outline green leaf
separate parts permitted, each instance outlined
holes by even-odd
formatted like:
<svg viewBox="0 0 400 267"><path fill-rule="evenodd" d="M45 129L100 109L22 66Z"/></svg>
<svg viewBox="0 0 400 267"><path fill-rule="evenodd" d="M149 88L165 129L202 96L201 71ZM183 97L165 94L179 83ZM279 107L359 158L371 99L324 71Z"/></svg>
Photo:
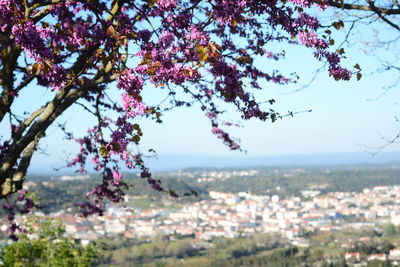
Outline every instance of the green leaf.
<svg viewBox="0 0 400 267"><path fill-rule="evenodd" d="M112 145L114 151L119 152L121 148L120 144L114 142L110 145Z"/></svg>
<svg viewBox="0 0 400 267"><path fill-rule="evenodd" d="M32 65L31 71L32 75L36 76L40 73L41 65L38 63L36 63Z"/></svg>
<svg viewBox="0 0 400 267"><path fill-rule="evenodd" d="M339 21L333 22L332 25L336 30L341 30L339 29L344 28L344 22L340 20Z"/></svg>
<svg viewBox="0 0 400 267"><path fill-rule="evenodd" d="M140 136L138 135L136 135L132 137L132 141L136 143L136 144L139 143L140 139Z"/></svg>
<svg viewBox="0 0 400 267"><path fill-rule="evenodd" d="M199 62L202 62L207 60L208 58L208 52L209 52L207 48L208 47L203 46L199 45L201 46L197 46L197 53L199 60Z"/></svg>
<svg viewBox="0 0 400 267"><path fill-rule="evenodd" d="M344 48L341 48L335 51L340 55L344 54L345 52Z"/></svg>
<svg viewBox="0 0 400 267"><path fill-rule="evenodd" d="M43 64L43 70L44 74L46 74L50 72L52 68L52 63L48 61L44 61Z"/></svg>
<svg viewBox="0 0 400 267"><path fill-rule="evenodd" d="M107 157L109 153L109 151L104 145L100 147L99 152L100 156L105 157Z"/></svg>
<svg viewBox="0 0 400 267"><path fill-rule="evenodd" d="M169 191L170 196L177 198L180 196L173 190L171 188Z"/></svg>
<svg viewBox="0 0 400 267"><path fill-rule="evenodd" d="M140 129L140 126L139 125L135 123L135 124L132 125L133 129L138 130Z"/></svg>
<svg viewBox="0 0 400 267"><path fill-rule="evenodd" d="M277 118L276 113L272 113L270 116L273 123L274 122L276 121L276 116Z"/></svg>

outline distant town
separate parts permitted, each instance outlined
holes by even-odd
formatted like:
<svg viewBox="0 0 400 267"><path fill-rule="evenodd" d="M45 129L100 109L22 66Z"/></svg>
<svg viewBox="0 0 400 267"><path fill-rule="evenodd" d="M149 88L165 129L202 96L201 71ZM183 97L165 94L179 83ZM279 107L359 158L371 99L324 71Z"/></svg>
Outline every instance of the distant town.
<svg viewBox="0 0 400 267"><path fill-rule="evenodd" d="M166 235L173 239L175 235L186 236L192 235L194 239L210 241L219 238L236 238L262 232L280 234L289 244L301 247L308 247L310 243L306 233L317 231L329 233L352 229L357 230L367 227L374 227L384 224L400 225L400 185L378 186L366 188L360 192L330 192L323 195L320 190L312 189L301 191L301 196L282 198L277 195L257 195L246 192L232 193L213 191L208 192L210 199L184 204L178 209L170 208L130 209L109 205L104 216L97 216L85 218L72 214L64 209L48 215L62 221L66 227L67 233L84 243L104 237L121 236L128 238L138 238L149 237L156 234ZM204 172L196 178L197 183L211 182L217 180L225 180L231 177L250 176L258 174L257 170L244 171ZM400 249L394 248L387 254L368 255L368 259L390 260L395 261L400 260ZM344 255L346 259L359 260L360 254L349 252ZM70 177L60 177L63 181L88 179L88 176ZM136 196L126 195L126 202L135 203ZM1 230L6 231L4 222ZM33 182L29 182L27 186L32 186ZM343 243L343 247L349 244Z"/></svg>

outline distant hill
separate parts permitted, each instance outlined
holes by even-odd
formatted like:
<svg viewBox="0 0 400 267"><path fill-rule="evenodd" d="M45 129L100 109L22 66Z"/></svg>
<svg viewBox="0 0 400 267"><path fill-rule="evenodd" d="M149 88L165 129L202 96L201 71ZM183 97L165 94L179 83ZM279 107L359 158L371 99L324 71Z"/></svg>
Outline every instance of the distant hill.
<svg viewBox="0 0 400 267"><path fill-rule="evenodd" d="M168 171L179 170L189 168L201 167L218 168L226 168L231 167L240 168L270 166L322 166L345 165L355 165L396 164L400 164L400 151L396 152L382 152L375 156L367 153L358 152L352 153L307 154L271 156L249 156L245 155L233 156L202 156L180 155L160 155L156 158L145 159L148 166L154 171ZM42 164L31 165L30 174L44 173L57 175L73 173L73 170L64 169L59 172L54 171L48 162L46 165ZM57 164L52 165L57 167Z"/></svg>
<svg viewBox="0 0 400 267"><path fill-rule="evenodd" d="M393 164L400 163L400 152L384 152L374 156L367 153L345 153L323 154L303 154L293 155L271 156L260 156L256 157L243 155L243 156L226 157L218 156L199 156L177 155L161 155L156 159L148 159L147 162L148 166L154 170L161 171L168 171L196 167L214 167L218 168L229 167L241 167L274 166L308 166L317 165L321 166L326 165L360 165L365 164L369 165L374 164Z"/></svg>

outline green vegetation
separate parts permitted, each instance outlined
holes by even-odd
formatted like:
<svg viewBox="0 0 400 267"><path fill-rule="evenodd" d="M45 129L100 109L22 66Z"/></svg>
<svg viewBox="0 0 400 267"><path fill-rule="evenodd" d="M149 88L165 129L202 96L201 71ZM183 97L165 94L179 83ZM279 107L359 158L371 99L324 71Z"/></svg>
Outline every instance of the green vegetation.
<svg viewBox="0 0 400 267"><path fill-rule="evenodd" d="M288 245L281 241L282 237L266 234L256 234L256 235L244 238L232 239L218 239L210 243L205 242L201 243L188 239L167 242L161 241L131 246L125 246L121 244L121 247L112 251L103 251L102 255L102 259L98 262L98 266L144 266L151 267L162 266L166 267L181 266L199 267L206 266L287 266L315 266L316 262L324 266L346 266L343 258L340 254L333 257L323 249L319 248L306 249ZM329 256L329 265L325 258Z"/></svg>
<svg viewBox="0 0 400 267"><path fill-rule="evenodd" d="M185 267L220 266L278 266L334 266L338 267L351 266L356 263L364 262L366 266L392 266L390 261L368 260L369 255L383 253L387 255L391 249L400 247L400 233L395 226L391 242L385 239L385 231L393 226L385 225L378 229L371 229L367 228L350 232L318 232L310 233L310 246L305 248L290 245L282 236L270 234L260 233L247 237L232 239L216 239L211 242L195 240L187 237L179 240L168 240L160 234L156 235L152 240L131 240L127 242L115 240L111 241L105 240L99 241L99 247L102 255L94 265L103 267L110 266L172 267L177 266ZM344 252L360 252L360 260L345 260Z"/></svg>
<svg viewBox="0 0 400 267"><path fill-rule="evenodd" d="M266 171L257 176L243 177L236 177L232 178L227 181L220 181L204 184L205 191L211 190L227 192L233 192L248 191L255 195L276 194L284 197L296 195L300 195L300 191L312 188L319 190L323 193L338 191L344 192L353 191L359 192L365 188L369 188L379 185L391 185L400 184L400 168L371 168L350 167L339 169L318 168L308 169L276 169L276 172Z"/></svg>
<svg viewBox="0 0 400 267"><path fill-rule="evenodd" d="M267 258L277 260L282 256L294 255L298 253L298 249L294 247L286 248L286 244L282 242L281 236L266 234L257 234L249 237L233 239L217 239L210 243L205 241L200 241L188 238L172 241L167 240L160 235L156 235L153 240L143 241L139 241L135 244L127 244L121 241L118 247L114 240L112 248L108 245L108 240L99 241L99 246L102 251L102 258L96 263L100 266L183 266L229 266L233 263L242 261L246 262L248 257L256 255L266 251L273 251L273 256L269 255L261 255L263 259Z"/></svg>
<svg viewBox="0 0 400 267"><path fill-rule="evenodd" d="M90 266L93 259L99 256L97 249L94 245L90 244L86 246L82 246L75 241L65 236L65 229L61 222L49 218L37 217L33 216L28 218L25 226L28 230L28 234L21 234L18 241L3 247L0 252L1 266L26 267L46 267L50 266L55 267L83 267Z"/></svg>

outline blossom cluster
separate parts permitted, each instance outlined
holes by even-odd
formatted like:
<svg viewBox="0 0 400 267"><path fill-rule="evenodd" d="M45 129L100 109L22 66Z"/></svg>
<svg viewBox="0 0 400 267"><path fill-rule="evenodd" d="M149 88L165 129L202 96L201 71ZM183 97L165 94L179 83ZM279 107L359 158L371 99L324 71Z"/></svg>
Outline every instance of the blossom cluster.
<svg viewBox="0 0 400 267"><path fill-rule="evenodd" d="M7 203L3 204L3 208L6 212L6 218L8 226L8 231L9 237L13 240L18 240L17 233L27 233L23 226L16 223L15 221L15 217L17 213L22 214L26 214L30 212L35 208L40 208L40 207L26 190L17 190L17 195L15 200L11 200L9 196L7 199Z"/></svg>

